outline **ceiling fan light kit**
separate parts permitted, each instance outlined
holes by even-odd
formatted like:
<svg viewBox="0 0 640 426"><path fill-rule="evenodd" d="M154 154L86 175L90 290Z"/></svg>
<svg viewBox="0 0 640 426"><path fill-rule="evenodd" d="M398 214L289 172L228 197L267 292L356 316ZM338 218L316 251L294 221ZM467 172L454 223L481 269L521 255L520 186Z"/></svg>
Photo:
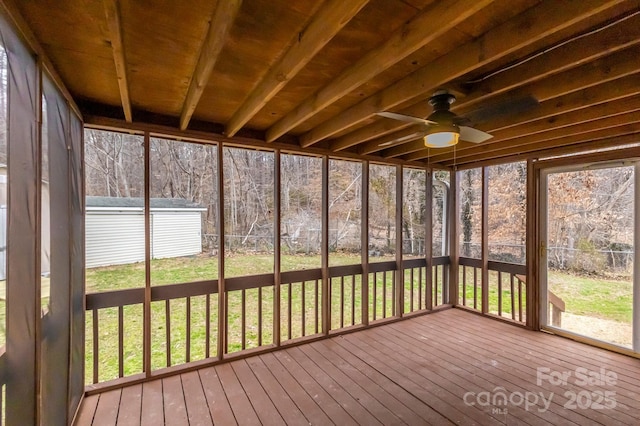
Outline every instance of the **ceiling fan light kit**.
<svg viewBox="0 0 640 426"><path fill-rule="evenodd" d="M430 131L433 132L428 134L424 137L424 143L426 147L433 148L442 148L452 146L458 143L460 134L458 126L452 124L451 126L443 125L434 126Z"/></svg>

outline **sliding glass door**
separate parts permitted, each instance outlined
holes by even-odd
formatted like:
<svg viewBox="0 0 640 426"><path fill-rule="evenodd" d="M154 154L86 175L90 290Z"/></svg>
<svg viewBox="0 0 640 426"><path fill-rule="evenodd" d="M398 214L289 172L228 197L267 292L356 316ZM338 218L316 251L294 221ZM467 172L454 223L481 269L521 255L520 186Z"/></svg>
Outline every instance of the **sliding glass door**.
<svg viewBox="0 0 640 426"><path fill-rule="evenodd" d="M640 295L635 248L638 237L638 183L640 166L636 163L620 162L590 164L542 170L541 177L540 245L541 267L541 319L542 325L640 352L638 306L633 303Z"/></svg>

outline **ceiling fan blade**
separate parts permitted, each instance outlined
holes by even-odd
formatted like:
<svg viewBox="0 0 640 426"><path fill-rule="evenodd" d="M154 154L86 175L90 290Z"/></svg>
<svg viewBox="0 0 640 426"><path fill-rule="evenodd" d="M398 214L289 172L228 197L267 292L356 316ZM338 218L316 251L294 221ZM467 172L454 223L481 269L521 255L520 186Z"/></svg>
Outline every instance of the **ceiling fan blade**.
<svg viewBox="0 0 640 426"><path fill-rule="evenodd" d="M392 140L383 142L378 145L378 146L383 147L394 145L403 142L411 140L420 138L425 136L427 132L427 128L423 130L414 132L405 136L400 137Z"/></svg>
<svg viewBox="0 0 640 426"><path fill-rule="evenodd" d="M466 126L460 126L460 139L469 142L476 143L480 143L485 141L493 137L493 136L483 131Z"/></svg>
<svg viewBox="0 0 640 426"><path fill-rule="evenodd" d="M377 115L384 117L402 121L426 124L436 124L435 122L428 120L420 118L392 112L384 111L382 112L378 112Z"/></svg>

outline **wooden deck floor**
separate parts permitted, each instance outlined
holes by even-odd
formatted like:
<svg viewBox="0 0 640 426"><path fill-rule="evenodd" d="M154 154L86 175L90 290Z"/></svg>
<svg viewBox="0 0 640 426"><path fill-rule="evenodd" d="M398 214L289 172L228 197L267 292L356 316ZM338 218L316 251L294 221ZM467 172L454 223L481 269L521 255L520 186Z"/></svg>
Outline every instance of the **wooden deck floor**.
<svg viewBox="0 0 640 426"><path fill-rule="evenodd" d="M84 400L76 425L227 425L326 424L349 425L440 424L579 425L640 425L640 360L617 354L558 337L526 330L456 309L441 312L254 357L92 396ZM584 383L583 375L595 379L603 373L609 377L609 383ZM568 372L566 383L557 383L546 375L539 380L539 372L553 376ZM506 405L498 398L501 394L508 398Z"/></svg>

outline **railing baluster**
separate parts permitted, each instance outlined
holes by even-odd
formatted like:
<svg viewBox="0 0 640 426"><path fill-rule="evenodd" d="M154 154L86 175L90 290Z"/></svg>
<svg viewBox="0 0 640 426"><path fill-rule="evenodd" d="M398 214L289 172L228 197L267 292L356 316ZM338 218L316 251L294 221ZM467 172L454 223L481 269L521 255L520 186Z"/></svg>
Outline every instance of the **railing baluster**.
<svg viewBox="0 0 640 426"><path fill-rule="evenodd" d="M292 288L293 284L289 282L287 291L288 299L287 305L288 307L287 317L288 331L288 339L291 340L292 338Z"/></svg>
<svg viewBox="0 0 640 426"><path fill-rule="evenodd" d="M210 294L206 294L205 299L205 354L205 358L210 358L210 340L211 336L210 331Z"/></svg>
<svg viewBox="0 0 640 426"><path fill-rule="evenodd" d="M242 350L246 349L246 290L242 288L241 293L241 348Z"/></svg>
<svg viewBox="0 0 640 426"><path fill-rule="evenodd" d="M262 308L263 300L262 291L262 287L258 287L258 346L262 346Z"/></svg>
<svg viewBox="0 0 640 426"><path fill-rule="evenodd" d="M191 297L186 297L186 335L185 356L186 362L190 362L191 340Z"/></svg>
<svg viewBox="0 0 640 426"><path fill-rule="evenodd" d="M438 303L439 305L437 294L438 296L438 276L439 266L435 265L435 271L433 281L434 279L433 286L433 296L434 306L438 306Z"/></svg>
<svg viewBox="0 0 640 426"><path fill-rule="evenodd" d="M223 351L225 354L228 353L229 346L228 343L229 318L229 297L230 293L225 290L224 305L224 310L225 314L223 320L224 325L223 342Z"/></svg>
<svg viewBox="0 0 640 426"><path fill-rule="evenodd" d="M383 271L383 299L382 306L383 308L382 313L382 317L386 319L387 313L387 271Z"/></svg>
<svg viewBox="0 0 640 426"><path fill-rule="evenodd" d="M467 306L466 299L466 271L467 267L463 265L462 266L462 302L463 306Z"/></svg>
<svg viewBox="0 0 640 426"><path fill-rule="evenodd" d="M356 280L356 276L352 274L351 287L351 320L352 318L351 325L355 325L355 294Z"/></svg>
<svg viewBox="0 0 640 426"><path fill-rule="evenodd" d="M510 282L511 302L511 307L512 319L515 320L515 303L514 282L514 274L510 272Z"/></svg>
<svg viewBox="0 0 640 426"><path fill-rule="evenodd" d="M373 296L372 300L373 314L373 318L374 322L376 320L377 312L377 272L374 272L373 277Z"/></svg>
<svg viewBox="0 0 640 426"><path fill-rule="evenodd" d="M426 309L426 302L424 305L422 302L422 287L423 283L422 276L422 272L423 268L419 266L418 271L418 301L419 309Z"/></svg>
<svg viewBox="0 0 640 426"><path fill-rule="evenodd" d="M124 333L124 325L123 310L123 306L119 306L118 309L118 365L119 377L124 377L124 367L123 369L124 357L123 349L124 343L123 339Z"/></svg>
<svg viewBox="0 0 640 426"><path fill-rule="evenodd" d="M170 308L170 301L168 298L165 302L165 321L166 333L165 331L166 339L166 365L167 367L171 366L171 341Z"/></svg>
<svg viewBox="0 0 640 426"><path fill-rule="evenodd" d="M317 278L315 281L315 298L314 302L315 310L315 334L319 334L319 281Z"/></svg>
<svg viewBox="0 0 640 426"><path fill-rule="evenodd" d="M477 268L473 267L473 271L474 291L474 309L477 309L477 299L478 301L477 294L478 287L477 284Z"/></svg>
<svg viewBox="0 0 640 426"><path fill-rule="evenodd" d="M99 379L99 344L98 342L99 338L99 334L98 323L99 325L98 310L94 308L92 312L93 322L93 383L98 383Z"/></svg>
<svg viewBox="0 0 640 426"><path fill-rule="evenodd" d="M502 272L498 271L498 315L502 317Z"/></svg>
<svg viewBox="0 0 640 426"><path fill-rule="evenodd" d="M341 276L340 279L340 299L339 297L340 305L340 328L344 328L344 276Z"/></svg>
<svg viewBox="0 0 640 426"><path fill-rule="evenodd" d="M306 281L303 281L301 285L302 290L301 299L301 334L302 336L306 336Z"/></svg>
<svg viewBox="0 0 640 426"><path fill-rule="evenodd" d="M521 321L522 323L523 317L523 313L522 306L523 308L522 299L522 286L523 282L520 280L518 280L518 289L519 309L519 321Z"/></svg>
<svg viewBox="0 0 640 426"><path fill-rule="evenodd" d="M410 300L410 311L413 312L414 310L414 268L410 268L410 293L411 291ZM404 272L403 275L404 277Z"/></svg>

